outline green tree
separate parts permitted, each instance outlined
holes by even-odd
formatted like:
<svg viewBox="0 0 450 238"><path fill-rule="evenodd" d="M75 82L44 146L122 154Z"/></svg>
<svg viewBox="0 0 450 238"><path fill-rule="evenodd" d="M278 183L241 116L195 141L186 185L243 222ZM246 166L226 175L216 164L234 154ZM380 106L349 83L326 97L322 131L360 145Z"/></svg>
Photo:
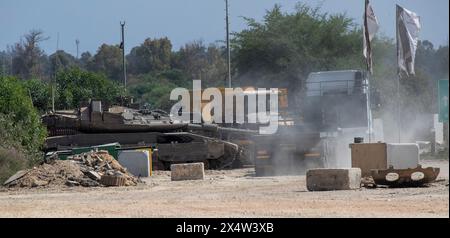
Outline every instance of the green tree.
<svg viewBox="0 0 450 238"><path fill-rule="evenodd" d="M39 30L32 30L24 36L24 40L16 44L12 49L13 60L12 61L13 74L19 76L24 79L29 79L33 77L42 77L45 72L43 61L45 62L44 52L39 48L39 43L48 39L49 38L45 37L43 32Z"/></svg>
<svg viewBox="0 0 450 238"><path fill-rule="evenodd" d="M51 104L51 88L50 84L38 79L30 79L32 80L27 80L22 82L23 85L26 91L31 98L32 103L35 108L40 112L45 112L50 108Z"/></svg>
<svg viewBox="0 0 450 238"><path fill-rule="evenodd" d="M140 75L138 80L137 78L138 83L129 87L129 91L131 95L135 97L141 104L147 104L156 109L170 110L170 109L174 102L170 100L170 93L174 88L179 87L184 87L188 88L191 87L192 81L188 80L188 77L182 71L178 70L171 70L162 72L150 74Z"/></svg>
<svg viewBox="0 0 450 238"><path fill-rule="evenodd" d="M161 71L170 69L171 58L172 52L172 45L169 39L166 37L159 39L154 39L148 38L139 46L133 48L130 53L127 57L129 68L129 72L133 74L142 74L149 73L155 71Z"/></svg>
<svg viewBox="0 0 450 238"><path fill-rule="evenodd" d="M3 128L1 135L0 143L7 141L16 141L28 151L37 151L42 145L46 134L46 130L41 123L39 114L32 104L31 99L25 88L16 78L8 76L0 78L0 104L0 114L6 115L7 120L3 120L0 128Z"/></svg>
<svg viewBox="0 0 450 238"><path fill-rule="evenodd" d="M194 41L194 42L186 44L173 54L172 66L183 71L192 78L201 79L203 84L205 87L214 86L223 86L223 84L227 75L227 66L223 50L212 44L206 48L202 41Z"/></svg>
<svg viewBox="0 0 450 238"><path fill-rule="evenodd" d="M53 54L49 56L49 58L51 66L51 70L52 74L53 74L59 70L63 70L74 66L77 64L77 60L70 54L69 54L62 50L58 50Z"/></svg>
<svg viewBox="0 0 450 238"><path fill-rule="evenodd" d="M320 13L320 8L312 8L304 4L298 4L294 13L283 13L278 5L266 13L262 22L247 18L247 29L235 34L232 42L233 50L233 61L235 65L237 77L235 81L245 84L265 86L287 87L291 89L302 88L304 80L311 71L333 70L362 67L362 30L356 26L352 19L343 14L330 15L326 13Z"/></svg>
<svg viewBox="0 0 450 238"><path fill-rule="evenodd" d="M79 64L81 68L86 70L87 68L88 70L88 66L91 60L92 60L92 56L90 52L87 51L82 53L80 58L79 60Z"/></svg>
<svg viewBox="0 0 450 238"><path fill-rule="evenodd" d="M204 42L198 41L193 41L195 42L185 44L179 51L174 54L173 65L174 67L182 70L188 75L192 77L197 79L201 78L201 72L204 71L207 64L207 59L206 48L203 43Z"/></svg>
<svg viewBox="0 0 450 238"><path fill-rule="evenodd" d="M88 65L88 69L92 71L100 73L104 73L108 78L117 81L121 81L122 71L122 51L118 45L112 45L102 44L99 48L97 52L89 62Z"/></svg>
<svg viewBox="0 0 450 238"><path fill-rule="evenodd" d="M220 48L215 45L210 45L207 50L207 59L208 65L205 76L203 74L201 78L205 83L206 87L212 86L216 87L223 86L227 78L227 62L225 56L226 56L225 52L225 47Z"/></svg>
<svg viewBox="0 0 450 238"><path fill-rule="evenodd" d="M41 159L42 154L39 150L43 143L46 133L46 129L40 122L39 116L31 104L30 98L27 93L21 82L14 78L9 76L8 77L0 76L0 110L0 184L16 172L34 165L35 163Z"/></svg>
<svg viewBox="0 0 450 238"><path fill-rule="evenodd" d="M84 102L86 102L90 99L97 99L107 103L112 103L119 96L123 93L123 89L114 82L107 79L105 75L86 71L78 68L72 68L58 72L56 79L56 103L59 109L77 108Z"/></svg>
<svg viewBox="0 0 450 238"><path fill-rule="evenodd" d="M400 86L400 92L401 98L400 103L401 107L412 114L416 113L436 113L437 110L436 105L437 80L438 80L448 75L448 65L442 67L448 60L448 46L441 46L437 51L431 42L424 40L419 42L416 53L415 70L417 75L411 76L401 75ZM397 70L396 45L395 40L385 37L381 37L374 40L373 48L374 52L374 74L371 78L372 86L378 89L382 94L382 104L385 105L385 110L392 112L396 110L397 104L392 102L397 102L397 83L398 79Z"/></svg>
<svg viewBox="0 0 450 238"><path fill-rule="evenodd" d="M439 65L438 68L439 75L437 76L440 78L448 78L449 76L449 47L447 42L447 45L439 47L436 52L436 57L440 60L436 63Z"/></svg>
<svg viewBox="0 0 450 238"><path fill-rule="evenodd" d="M11 70L11 61L12 57L10 53L5 51L0 51L0 76L4 76L9 75L12 73Z"/></svg>

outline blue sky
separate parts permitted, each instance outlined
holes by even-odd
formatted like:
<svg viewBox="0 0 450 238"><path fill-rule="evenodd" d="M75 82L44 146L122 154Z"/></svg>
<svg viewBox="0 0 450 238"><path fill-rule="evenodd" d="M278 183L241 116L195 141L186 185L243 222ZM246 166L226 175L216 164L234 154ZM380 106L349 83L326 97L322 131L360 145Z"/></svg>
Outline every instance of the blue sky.
<svg viewBox="0 0 450 238"><path fill-rule="evenodd" d="M116 44L120 42L120 21L125 20L127 24L126 32L127 51L143 42L144 38L168 36L176 49L189 41L202 40L206 43L218 42L224 39L224 0L102 0L41 0L37 1L27 0L0 0L0 20L1 24L0 43L0 50L5 50L7 46L19 41L21 37L31 29L42 29L50 39L40 44L47 54L55 51L58 31L60 36L59 48L75 55L76 51L75 39L80 39L80 53L86 51L95 52L101 43ZM372 5L381 25L380 33L394 38L395 28L395 4L397 3L421 15L423 28L420 39L427 39L436 45L448 44L449 14L449 0L372 0ZM230 4L231 31L239 31L245 28L245 22L241 16L261 19L267 9L272 8L275 3L281 4L283 11L291 12L298 1L290 0L229 0ZM333 13L346 13L360 24L362 19L364 0L302 0L313 6L322 4L322 11Z"/></svg>

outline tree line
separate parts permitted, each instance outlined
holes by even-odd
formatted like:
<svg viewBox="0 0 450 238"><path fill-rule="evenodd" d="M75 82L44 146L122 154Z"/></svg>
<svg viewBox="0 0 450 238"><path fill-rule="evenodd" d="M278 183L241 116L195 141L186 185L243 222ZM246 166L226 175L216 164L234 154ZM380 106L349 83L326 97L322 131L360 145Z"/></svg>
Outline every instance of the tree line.
<svg viewBox="0 0 450 238"><path fill-rule="evenodd" d="M152 97L152 95L160 95L158 85L164 87L187 86L192 78L202 79L206 86L220 86L226 77L226 63L223 48L213 44L206 46L202 41L196 41L186 44L177 51L173 50L171 41L167 38L155 39L148 38L141 45L134 47L126 57L128 77L129 92L141 100L158 100L160 96ZM11 75L25 81L33 81L32 85L41 84L48 86L55 78L58 89L66 90L67 76L75 77L72 81L84 81L76 76L79 70L88 81L93 81L88 78L95 77L107 80L98 80L93 84L89 86L89 82L85 82L84 87L93 88L99 83L112 84L117 88L116 92L126 93L120 87L123 81L122 66L122 49L117 45L102 44L94 55L89 52L82 53L80 58L78 59L63 50L59 50L48 56L39 48L39 42L46 39L42 31L33 30L24 36L24 40L5 51L0 52L0 63L1 75ZM72 102L70 98L73 92L57 90L57 105L59 109L77 107L77 101ZM37 104L41 110L49 109L49 102ZM101 95L87 93L86 96L99 97L103 99ZM47 99L49 95L44 95L36 100ZM144 92L141 88L150 88L150 91ZM160 102L154 103L159 106Z"/></svg>
<svg viewBox="0 0 450 238"><path fill-rule="evenodd" d="M4 51L0 51L0 74L13 76L25 81L37 107L43 112L50 108L49 83L55 80L57 86L56 105L58 109L78 107L80 102L92 97L110 101L116 96L127 94L134 96L138 101L166 109L170 106L168 98L171 89L178 86L189 87L192 79L201 79L204 87L225 85L227 75L226 50L223 45L213 44L207 45L200 41L194 41L186 44L175 51L169 38L147 38L140 45L133 47L126 57L128 77L128 90L122 89L122 50L119 44L114 45L102 44L94 54L84 51L78 59L61 49L48 56L38 45L48 39L43 31L31 30L20 41ZM294 13L284 13L278 5L266 13L262 21L246 18L247 27L243 31L234 33L232 39L232 64L233 86L284 87L300 91L308 74L315 71L364 68L362 53L362 28L355 21L344 14L330 14L321 12L320 8L314 8L304 4L298 4ZM427 40L420 42L417 54L417 75L404 82L412 85L409 93L414 93L414 84L422 90L425 83L431 91L436 79L448 77L448 45L436 48ZM395 41L382 35L374 40L374 67L373 84L390 96L390 81L386 78L395 78ZM104 95L101 91L106 89L115 94Z"/></svg>
<svg viewBox="0 0 450 238"><path fill-rule="evenodd" d="M25 88L33 104L41 113L51 109L51 84L55 83L55 109L70 109L78 107L90 99L99 99L111 104L122 96L133 96L138 102L149 105L154 108L169 109L172 103L169 99L170 91L176 87L190 87L193 79L201 79L204 87L214 86L219 87L226 85L227 71L225 46L218 44L206 44L201 41L191 41L175 51L168 37L145 39L140 45L133 47L126 57L128 77L127 90L122 85L122 50L119 44L114 45L102 44L94 54L83 52L78 59L61 49L48 56L40 47L40 43L48 39L43 31L31 30L18 42L4 51L0 51L0 75L15 77ZM250 18L245 18L247 27L242 31L233 33L231 45L233 86L247 86L287 88L294 94L303 90L305 80L310 72L317 71L349 69L364 69L365 65L362 53L362 28L356 21L345 14L329 14L318 8L299 3L293 13L285 13L278 4L267 11L261 22ZM415 100L414 109L428 113L437 111L435 99L436 81L442 78L448 78L448 45L436 47L428 40L419 41L416 59L416 75L403 78L401 88L405 107L410 106L407 102L411 99ZM396 95L395 84L397 77L395 40L386 36L378 35L373 41L374 73L371 77L371 86L381 93L381 103L388 107Z"/></svg>

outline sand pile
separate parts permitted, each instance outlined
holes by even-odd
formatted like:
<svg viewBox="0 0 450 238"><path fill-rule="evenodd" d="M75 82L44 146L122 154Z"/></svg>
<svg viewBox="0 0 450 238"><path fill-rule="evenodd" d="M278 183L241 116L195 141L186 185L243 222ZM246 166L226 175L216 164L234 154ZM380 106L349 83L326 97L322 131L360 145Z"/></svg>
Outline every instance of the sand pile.
<svg viewBox="0 0 450 238"><path fill-rule="evenodd" d="M135 177L127 172L126 168L122 167L107 151L93 151L77 155L71 156L66 160L50 160L32 169L19 171L3 184L8 187L28 187L51 186L82 186L86 187L105 186L135 186L140 181Z"/></svg>

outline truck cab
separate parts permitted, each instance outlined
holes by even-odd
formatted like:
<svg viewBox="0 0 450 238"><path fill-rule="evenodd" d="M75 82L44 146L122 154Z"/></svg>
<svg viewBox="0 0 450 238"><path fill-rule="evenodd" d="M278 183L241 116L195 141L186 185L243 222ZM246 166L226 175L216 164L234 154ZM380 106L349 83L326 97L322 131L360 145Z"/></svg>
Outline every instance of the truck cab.
<svg viewBox="0 0 450 238"><path fill-rule="evenodd" d="M361 137L365 140L370 140L370 134L372 130L372 114L370 108L370 93L369 82L366 72L359 70L312 72L304 82L303 90L296 94L295 103L291 104L288 110L294 119L292 124L279 126L276 134L266 136L260 135L255 136L255 169L257 175L303 174L309 168L332 168L351 167L349 144L353 142L355 137Z"/></svg>
<svg viewBox="0 0 450 238"><path fill-rule="evenodd" d="M322 133L335 132L342 129L353 128L365 128L366 131L371 125L372 118L370 108L369 82L365 72L357 70L347 70L343 71L338 71L316 72L310 74L306 81L305 93L307 97L303 96L303 103L300 103L302 107L301 109L305 123L311 124Z"/></svg>
<svg viewBox="0 0 450 238"><path fill-rule="evenodd" d="M313 127L316 131L320 133L321 143L323 147L322 152L325 166L330 167L351 167L350 150L348 146L357 137L364 138L364 140L369 141L372 133L372 115L370 107L370 87L368 78L365 71L357 70L345 70L341 71L337 71L315 72L310 74L306 81L304 101L302 108L304 122Z"/></svg>

